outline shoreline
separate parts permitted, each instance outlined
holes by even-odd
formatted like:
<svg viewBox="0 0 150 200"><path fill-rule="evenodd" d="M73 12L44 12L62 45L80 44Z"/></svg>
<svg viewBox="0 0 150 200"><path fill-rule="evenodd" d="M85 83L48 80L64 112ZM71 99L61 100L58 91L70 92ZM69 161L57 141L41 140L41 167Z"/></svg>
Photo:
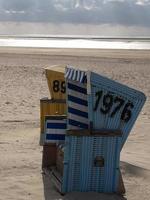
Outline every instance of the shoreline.
<svg viewBox="0 0 150 200"><path fill-rule="evenodd" d="M0 46L0 54L6 54L4 53L11 54L22 54L45 55L68 56L77 56L82 57L80 56L88 57L86 56L101 58L103 57L108 58L126 58L127 56L132 59L135 58L144 58L150 59L150 50L146 49L145 50L137 49L129 49L131 50L125 49L94 49L70 48L47 48L37 47L39 48L33 47L4 47Z"/></svg>
<svg viewBox="0 0 150 200"><path fill-rule="evenodd" d="M96 50L104 49L108 50L108 49L112 50L116 49L117 50L125 49L126 50L131 50L129 49L136 50L150 50L150 39L145 39L141 40L135 39L108 39L98 39L86 38L78 37L80 38L56 37L58 36L50 38L40 37L42 38L34 37L29 37L20 36L19 38L13 37L10 36L9 38L5 37L0 37L0 46L3 47L14 47L35 48L47 48L51 49L55 48L68 49L83 49L87 50L98 49Z"/></svg>

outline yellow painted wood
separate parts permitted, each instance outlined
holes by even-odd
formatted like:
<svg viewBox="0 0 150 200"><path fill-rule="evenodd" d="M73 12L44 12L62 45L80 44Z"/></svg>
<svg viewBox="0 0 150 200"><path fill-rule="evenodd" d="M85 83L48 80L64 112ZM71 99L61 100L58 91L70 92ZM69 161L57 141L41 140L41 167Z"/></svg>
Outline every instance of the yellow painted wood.
<svg viewBox="0 0 150 200"><path fill-rule="evenodd" d="M56 66L51 66L46 68L45 70L46 72L46 76L49 89L50 93L52 99L66 99L65 88L65 81L64 77L65 69L66 66L62 66L54 65Z"/></svg>
<svg viewBox="0 0 150 200"><path fill-rule="evenodd" d="M50 92L51 100L49 99L41 99L40 102L40 121L41 133L40 144L43 145L43 140L44 126L45 116L50 115L62 115L66 114L66 101L65 103L66 95L65 80L64 76L65 70L66 65L56 65L48 67L45 69L48 86Z"/></svg>
<svg viewBox="0 0 150 200"><path fill-rule="evenodd" d="M66 113L66 104L65 100L52 100L43 98L43 99L40 100L40 120L41 134L45 133L44 132L44 122L45 116L50 115L65 115Z"/></svg>

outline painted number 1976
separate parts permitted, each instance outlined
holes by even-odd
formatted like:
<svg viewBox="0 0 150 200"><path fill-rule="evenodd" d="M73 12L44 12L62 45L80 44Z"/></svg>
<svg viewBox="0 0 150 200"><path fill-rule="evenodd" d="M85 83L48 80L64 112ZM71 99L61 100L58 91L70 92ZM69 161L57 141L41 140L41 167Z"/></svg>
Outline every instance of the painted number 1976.
<svg viewBox="0 0 150 200"><path fill-rule="evenodd" d="M96 99L95 104L93 110L96 111L97 111L98 108L99 110L102 114L109 114L110 117L114 117L120 110L121 112L120 119L125 122L127 123L131 118L132 114L132 110L134 107L133 103L129 101L127 102L122 98L113 94L108 92L108 93L103 95L103 91L97 91L95 94Z"/></svg>

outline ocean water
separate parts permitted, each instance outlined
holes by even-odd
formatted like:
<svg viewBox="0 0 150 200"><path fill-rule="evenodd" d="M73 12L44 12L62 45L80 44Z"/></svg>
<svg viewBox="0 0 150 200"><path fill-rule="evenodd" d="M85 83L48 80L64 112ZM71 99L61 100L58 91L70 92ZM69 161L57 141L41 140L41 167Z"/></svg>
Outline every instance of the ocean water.
<svg viewBox="0 0 150 200"><path fill-rule="evenodd" d="M8 36L10 37L5 36L1 36L0 39L0 47L18 47L39 48L73 48L94 49L130 49L149 50L150 48L150 39L148 38L108 38L88 37L67 37L62 37L64 36L58 37L43 37L45 36L39 37L26 37Z"/></svg>

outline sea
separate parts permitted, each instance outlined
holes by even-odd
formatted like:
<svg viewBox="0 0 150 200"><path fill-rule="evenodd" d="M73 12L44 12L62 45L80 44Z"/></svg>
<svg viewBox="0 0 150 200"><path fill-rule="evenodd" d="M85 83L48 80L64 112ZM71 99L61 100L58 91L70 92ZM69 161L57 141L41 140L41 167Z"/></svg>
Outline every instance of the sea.
<svg viewBox="0 0 150 200"><path fill-rule="evenodd" d="M48 36L47 35L39 36L28 36L8 35L1 35L0 38L0 47L15 47L36 48L60 48L87 49L122 49L149 50L150 48L150 38L126 38L128 37L123 38L107 37L107 38L95 36L69 36L65 35L56 36L52 35Z"/></svg>

